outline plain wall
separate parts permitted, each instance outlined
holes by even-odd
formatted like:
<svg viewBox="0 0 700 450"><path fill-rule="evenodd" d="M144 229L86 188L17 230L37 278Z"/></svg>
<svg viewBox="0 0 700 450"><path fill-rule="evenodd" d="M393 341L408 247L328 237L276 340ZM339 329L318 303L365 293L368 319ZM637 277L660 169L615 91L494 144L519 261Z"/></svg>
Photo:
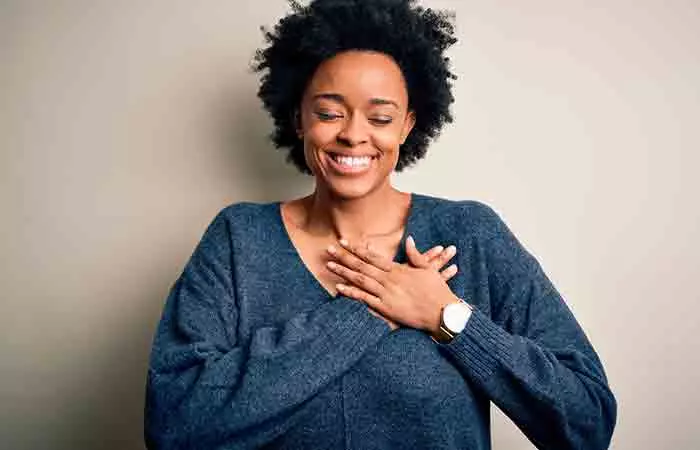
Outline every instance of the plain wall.
<svg viewBox="0 0 700 450"><path fill-rule="evenodd" d="M0 447L6 449L142 449L143 389L151 340L165 297L210 221L223 206L242 200L268 201L303 195L311 189L311 179L296 173L266 139L272 127L256 98L257 78L247 69L256 48L264 44L259 25L272 25L288 9L285 1L93 0L0 0L0 299ZM450 52L456 74L454 118L420 164L395 178L401 189L458 199L479 199L494 207L539 261L567 301L601 357L619 403L619 417L613 449L700 449L697 427L700 295L699 194L700 142L700 2L689 0L526 1L423 1L426 6L456 10L459 42ZM533 449L506 417L494 411L494 449Z"/></svg>

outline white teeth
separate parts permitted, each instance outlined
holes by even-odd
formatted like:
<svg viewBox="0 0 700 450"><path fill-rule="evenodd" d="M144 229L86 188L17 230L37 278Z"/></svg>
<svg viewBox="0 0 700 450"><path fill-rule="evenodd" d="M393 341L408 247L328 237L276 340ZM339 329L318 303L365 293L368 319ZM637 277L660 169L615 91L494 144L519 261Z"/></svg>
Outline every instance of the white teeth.
<svg viewBox="0 0 700 450"><path fill-rule="evenodd" d="M370 162L371 158L370 156L352 157L347 156L333 155L333 158L339 163L343 165L354 167L359 167L368 166Z"/></svg>

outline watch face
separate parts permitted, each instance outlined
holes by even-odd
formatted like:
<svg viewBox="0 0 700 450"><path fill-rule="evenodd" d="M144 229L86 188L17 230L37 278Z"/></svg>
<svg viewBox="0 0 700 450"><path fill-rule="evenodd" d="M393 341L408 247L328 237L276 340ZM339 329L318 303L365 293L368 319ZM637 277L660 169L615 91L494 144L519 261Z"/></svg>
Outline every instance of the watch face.
<svg viewBox="0 0 700 450"><path fill-rule="evenodd" d="M464 303L460 302L450 304L445 307L443 313L443 322L445 327L452 333L459 333L464 329L471 314L471 308Z"/></svg>

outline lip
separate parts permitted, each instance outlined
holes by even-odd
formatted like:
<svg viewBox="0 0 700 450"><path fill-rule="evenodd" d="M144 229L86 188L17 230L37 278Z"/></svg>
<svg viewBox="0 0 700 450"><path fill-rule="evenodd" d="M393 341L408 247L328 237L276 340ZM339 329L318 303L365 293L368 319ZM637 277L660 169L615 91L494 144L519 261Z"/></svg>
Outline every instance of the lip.
<svg viewBox="0 0 700 450"><path fill-rule="evenodd" d="M375 158L379 155L377 154L360 154L348 153L340 151L337 151L329 150L325 152L332 155L335 155L349 157L366 157Z"/></svg>
<svg viewBox="0 0 700 450"><path fill-rule="evenodd" d="M337 173L343 175L350 175L355 176L362 175L369 171L372 167L376 158L372 155L351 155L338 152L325 152L324 156L332 170ZM336 155L345 156L360 157L367 156L371 158L369 165L361 167L352 167L341 164L335 161L331 155Z"/></svg>

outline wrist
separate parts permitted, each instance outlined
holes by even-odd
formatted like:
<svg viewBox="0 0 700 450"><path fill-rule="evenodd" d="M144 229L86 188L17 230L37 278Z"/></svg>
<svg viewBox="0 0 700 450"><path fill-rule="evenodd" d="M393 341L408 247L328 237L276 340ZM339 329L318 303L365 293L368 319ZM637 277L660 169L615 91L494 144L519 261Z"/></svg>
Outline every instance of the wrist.
<svg viewBox="0 0 700 450"><path fill-rule="evenodd" d="M463 331L472 313L473 307L461 298L454 296L454 298L442 307L440 313L438 326L430 332L432 338L437 342L445 344L449 343L455 337Z"/></svg>
<svg viewBox="0 0 700 450"><path fill-rule="evenodd" d="M431 318L428 322L424 328L424 331L428 333L429 335L434 336L439 333L440 328L442 321L442 315L443 311L446 306L460 300L452 294L448 298L443 299L439 302L431 315Z"/></svg>
<svg viewBox="0 0 700 450"><path fill-rule="evenodd" d="M458 297L451 293L451 295L438 304L437 309L433 315L433 319L430 321L429 326L425 329L430 335L434 336L439 334L442 323L442 317L444 309L448 304L457 303L463 301Z"/></svg>

